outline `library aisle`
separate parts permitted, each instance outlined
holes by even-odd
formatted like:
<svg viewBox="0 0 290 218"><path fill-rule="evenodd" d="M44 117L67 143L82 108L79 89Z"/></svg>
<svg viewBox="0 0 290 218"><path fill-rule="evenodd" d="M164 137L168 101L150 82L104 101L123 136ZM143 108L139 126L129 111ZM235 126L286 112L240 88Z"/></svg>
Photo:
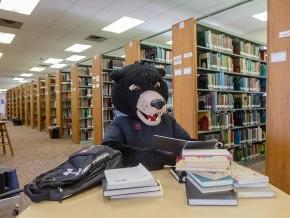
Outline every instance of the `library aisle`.
<svg viewBox="0 0 290 218"><path fill-rule="evenodd" d="M1 147L0 158L0 165L4 165L8 167L16 168L18 177L21 187L33 180L36 176L53 168L65 161L69 155L78 150L83 146L81 145L72 143L71 139L67 139L63 138L55 140L49 139L48 135L44 132L39 132L38 130L25 127L26 126L13 126L9 121L8 126L8 129L15 154L15 157L12 157L8 151L8 155L4 155ZM20 210L24 209L31 204L31 201L22 193L21 199Z"/></svg>

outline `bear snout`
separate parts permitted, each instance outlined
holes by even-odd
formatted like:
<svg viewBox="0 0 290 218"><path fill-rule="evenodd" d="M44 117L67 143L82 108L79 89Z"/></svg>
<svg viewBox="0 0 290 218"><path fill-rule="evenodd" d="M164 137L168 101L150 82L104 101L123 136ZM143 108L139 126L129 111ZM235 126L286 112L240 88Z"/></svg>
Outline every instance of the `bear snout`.
<svg viewBox="0 0 290 218"><path fill-rule="evenodd" d="M162 109L165 104L165 101L162 99L155 99L151 101L151 106L154 107L159 110Z"/></svg>

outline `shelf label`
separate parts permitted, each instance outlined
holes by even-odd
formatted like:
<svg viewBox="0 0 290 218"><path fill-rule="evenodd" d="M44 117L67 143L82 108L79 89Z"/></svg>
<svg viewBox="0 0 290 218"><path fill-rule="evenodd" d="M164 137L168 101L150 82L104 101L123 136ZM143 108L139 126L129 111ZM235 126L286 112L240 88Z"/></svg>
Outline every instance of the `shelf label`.
<svg viewBox="0 0 290 218"><path fill-rule="evenodd" d="M174 56L173 58L174 62L175 60L179 60L182 59L181 55L176 55L178 56Z"/></svg>
<svg viewBox="0 0 290 218"><path fill-rule="evenodd" d="M96 82L99 82L100 80L100 76L98 74L96 77Z"/></svg>
<svg viewBox="0 0 290 218"><path fill-rule="evenodd" d="M285 51L281 51L283 52L279 52L271 53L271 63L283 62L286 61L287 57L287 52Z"/></svg>
<svg viewBox="0 0 290 218"><path fill-rule="evenodd" d="M174 71L174 75L177 76L183 75L182 74L182 70L180 69L175 69Z"/></svg>
<svg viewBox="0 0 290 218"><path fill-rule="evenodd" d="M190 67L186 67L188 68L184 68L183 71L184 75L188 75L192 73L192 68Z"/></svg>
<svg viewBox="0 0 290 218"><path fill-rule="evenodd" d="M183 21L179 23L179 29L183 29L184 27L184 22Z"/></svg>
<svg viewBox="0 0 290 218"><path fill-rule="evenodd" d="M132 42L129 42L129 47L132 47L133 43L132 45Z"/></svg>
<svg viewBox="0 0 290 218"><path fill-rule="evenodd" d="M175 60L173 63L173 65L178 65L182 64L182 60L181 59L179 60Z"/></svg>
<svg viewBox="0 0 290 218"><path fill-rule="evenodd" d="M183 59L187 58L192 57L192 52L187 52L189 53L184 53L183 57L185 58Z"/></svg>
<svg viewBox="0 0 290 218"><path fill-rule="evenodd" d="M100 86L99 82L97 85L96 83L96 88L99 88Z"/></svg>
<svg viewBox="0 0 290 218"><path fill-rule="evenodd" d="M279 36L280 40L282 38L290 37L290 30L286 30L288 31L279 32Z"/></svg>

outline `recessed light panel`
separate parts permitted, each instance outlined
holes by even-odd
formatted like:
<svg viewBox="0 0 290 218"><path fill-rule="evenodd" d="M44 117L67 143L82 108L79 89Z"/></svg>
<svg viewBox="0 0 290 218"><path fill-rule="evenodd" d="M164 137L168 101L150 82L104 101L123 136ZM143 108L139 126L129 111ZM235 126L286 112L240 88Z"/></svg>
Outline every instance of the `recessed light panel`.
<svg viewBox="0 0 290 218"><path fill-rule="evenodd" d="M13 80L19 81L24 80L24 78L18 77L14 77Z"/></svg>
<svg viewBox="0 0 290 218"><path fill-rule="evenodd" d="M23 14L30 15L31 13L34 9L40 0L1 0L0 3L0 9L1 9L14 12Z"/></svg>
<svg viewBox="0 0 290 218"><path fill-rule="evenodd" d="M59 63L63 61L63 59L51 58L50 58L45 61L44 62L44 63L49 64L55 64Z"/></svg>
<svg viewBox="0 0 290 218"><path fill-rule="evenodd" d="M6 92L8 90L6 89L0 89L0 92Z"/></svg>
<svg viewBox="0 0 290 218"><path fill-rule="evenodd" d="M71 46L68 48L64 50L67 51L78 53L83 51L93 46L90 45L82 44L75 44Z"/></svg>
<svg viewBox="0 0 290 218"><path fill-rule="evenodd" d="M75 62L75 61L79 61L87 57L85 56L77 55L73 55L69 57L64 60Z"/></svg>
<svg viewBox="0 0 290 218"><path fill-rule="evenodd" d="M35 72L40 72L45 70L45 68L41 67L34 67L30 69L30 71Z"/></svg>
<svg viewBox="0 0 290 218"><path fill-rule="evenodd" d="M123 17L109 25L103 28L102 30L105 31L117 33L121 33L126 31L143 23L144 23L144 21L137 19L125 16Z"/></svg>
<svg viewBox="0 0 290 218"><path fill-rule="evenodd" d="M11 43L15 36L15 34L0 32L0 43L10 44Z"/></svg>
<svg viewBox="0 0 290 218"><path fill-rule="evenodd" d="M267 20L267 11L257 14L253 15L252 17L253 17L263 22L266 22Z"/></svg>
<svg viewBox="0 0 290 218"><path fill-rule="evenodd" d="M30 77L34 74L27 73L23 73L19 76L24 77Z"/></svg>
<svg viewBox="0 0 290 218"><path fill-rule="evenodd" d="M172 45L172 40L168 41L167 40L166 44L171 45Z"/></svg>
<svg viewBox="0 0 290 218"><path fill-rule="evenodd" d="M68 66L65 64L53 64L55 65L51 65L50 68L58 69L61 68Z"/></svg>

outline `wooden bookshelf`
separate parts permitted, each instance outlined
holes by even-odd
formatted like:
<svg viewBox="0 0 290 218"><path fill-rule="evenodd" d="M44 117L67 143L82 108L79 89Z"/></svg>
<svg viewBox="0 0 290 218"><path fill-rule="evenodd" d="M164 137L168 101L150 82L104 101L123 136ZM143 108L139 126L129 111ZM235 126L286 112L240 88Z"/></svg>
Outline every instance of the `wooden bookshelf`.
<svg viewBox="0 0 290 218"><path fill-rule="evenodd" d="M6 95L6 115L8 120L11 120L12 118L12 89L8 89L10 90L7 90Z"/></svg>
<svg viewBox="0 0 290 218"><path fill-rule="evenodd" d="M25 83L25 126L30 126L31 122L31 99L30 101L31 95L31 86L28 82L26 85Z"/></svg>
<svg viewBox="0 0 290 218"><path fill-rule="evenodd" d="M16 105L17 107L16 102L17 97L15 96L17 96L16 91L16 87L14 88L12 88L12 118L16 118Z"/></svg>
<svg viewBox="0 0 290 218"><path fill-rule="evenodd" d="M92 71L93 93L93 105L94 107L93 112L94 136L94 144L100 144L103 138L105 129L107 128L114 117L114 109L112 103L111 93L113 82L109 77L109 72L124 67L125 63L123 58L109 56L103 55L96 55L93 59Z"/></svg>
<svg viewBox="0 0 290 218"><path fill-rule="evenodd" d="M30 84L31 96L30 98L31 102L31 121L30 126L31 124L31 128L36 128L37 126L37 86L36 81L32 81Z"/></svg>
<svg viewBox="0 0 290 218"><path fill-rule="evenodd" d="M265 51L260 51L264 45L226 32L217 28L200 23L196 23L193 17L172 26L173 56L173 83L174 97L173 101L174 109L174 116L181 125L190 133L191 137L203 140L216 138L223 142L229 149L237 161L252 159L264 153L265 135L265 115L266 107L260 102L264 101L266 76L264 70L266 66L266 59L260 59L264 57ZM187 99L186 104L183 99Z"/></svg>
<svg viewBox="0 0 290 218"><path fill-rule="evenodd" d="M23 125L25 122L25 87L26 86L22 85L21 84L19 93L20 97L20 119L22 122Z"/></svg>
<svg viewBox="0 0 290 218"><path fill-rule="evenodd" d="M45 112L46 124L45 123L47 132L49 131L49 127L56 124L56 96L55 89L56 81L55 76L51 74L47 74L45 81L45 108L46 108Z"/></svg>
<svg viewBox="0 0 290 218"><path fill-rule="evenodd" d="M16 117L19 118L20 118L20 98L21 100L20 91L20 86L16 86L18 87L15 87L16 93Z"/></svg>
<svg viewBox="0 0 290 218"><path fill-rule="evenodd" d="M46 121L45 114L46 110L45 103L45 92L46 88L45 79L43 78L38 78L36 82L37 86L36 84L37 107L37 128L40 132L41 131L46 129Z"/></svg>
<svg viewBox="0 0 290 218"><path fill-rule="evenodd" d="M92 113L93 109L92 100L92 66L87 65L73 64L71 72L71 110L73 115L72 118L72 141L77 144L82 143L93 141L93 130Z"/></svg>
<svg viewBox="0 0 290 218"><path fill-rule="evenodd" d="M267 136L266 169L266 173L270 179L270 183L290 194L290 146L289 121L290 123L289 110L289 97L290 91L289 82L290 78L289 73L290 64L289 55L290 39L289 37L279 38L279 33L290 29L290 16L289 11L290 5L290 1L286 0L274 1L276 0L268 0L268 45L269 53L268 64L269 62L268 69L267 116ZM286 61L272 62L271 56L277 52L283 52L287 53Z"/></svg>
<svg viewBox="0 0 290 218"><path fill-rule="evenodd" d="M71 85L70 72L68 71L57 71L56 74L56 123L58 127L59 125L60 131L60 136L70 136L71 134Z"/></svg>
<svg viewBox="0 0 290 218"><path fill-rule="evenodd" d="M140 41L141 40L137 39L130 42L125 45L125 56L126 56L125 60L125 64L127 65L132 64L136 61L140 61Z"/></svg>

